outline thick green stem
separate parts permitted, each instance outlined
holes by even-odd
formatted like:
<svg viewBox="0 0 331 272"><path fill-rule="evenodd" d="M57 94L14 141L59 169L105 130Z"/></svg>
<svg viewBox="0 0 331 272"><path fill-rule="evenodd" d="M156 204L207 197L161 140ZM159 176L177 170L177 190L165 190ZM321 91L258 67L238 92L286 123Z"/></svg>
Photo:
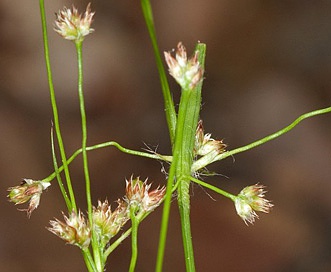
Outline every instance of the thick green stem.
<svg viewBox="0 0 331 272"><path fill-rule="evenodd" d="M83 88L83 70L82 59L83 61L82 52L82 41L77 41L75 42L77 54L78 70L78 90L80 110L81 115L82 137L82 148L83 166L85 179L86 193L88 216L90 226L93 226L93 222L91 190L91 185L88 164L87 149L87 127L85 107ZM92 237L91 242L93 251L94 259L97 271L103 271L103 263L99 246L95 233L92 229Z"/></svg>
<svg viewBox="0 0 331 272"><path fill-rule="evenodd" d="M199 116L201 100L201 94L202 82L192 89L183 89L182 92L176 129L176 134L173 152L173 158L168 177L167 188L163 210L162 220L156 268L158 272L162 271L168 224L169 220L171 199L173 184L174 180L176 180L178 187L178 203L181 217L183 242L184 248L186 268L187 271L195 271L194 257L190 223L190 201L189 190L190 180L187 176L191 176L191 169L193 161L193 151L195 139L195 134ZM204 44L198 44L196 50L198 50L199 62L202 68L204 67L205 52L206 48Z"/></svg>
<svg viewBox="0 0 331 272"><path fill-rule="evenodd" d="M88 249L86 250L82 250L83 257L87 268L89 272L102 272L97 270L96 270L93 259Z"/></svg>
<svg viewBox="0 0 331 272"><path fill-rule="evenodd" d="M198 122L201 104L201 98L202 80L194 89L182 90L182 93L178 116L178 125L176 129L176 138L178 134L182 134L181 148L180 148L178 164L177 163L176 178L179 182L178 193L178 204L181 217L183 242L186 267L186 271L194 272L195 270L194 256L192 239L190 221L190 193L189 195L190 179L187 177L192 175L191 171L193 160L193 152L195 140L196 127ZM199 62L202 68L204 67L206 48L205 44L198 44L196 48L198 55Z"/></svg>
<svg viewBox="0 0 331 272"><path fill-rule="evenodd" d="M44 0L39 1L40 6L40 10L42 23L42 29L44 45L44 51L46 66L48 81L50 94L51 102L53 113L54 123L56 135L59 147L65 175L66 181L67 186L70 198L71 205L68 209L68 212L72 212L72 210L77 211L76 203L71 181L66 155L61 133L57 106L54 88L52 77L52 73L50 63L49 51L47 31L45 9Z"/></svg>
<svg viewBox="0 0 331 272"><path fill-rule="evenodd" d="M190 195L189 193L190 181L187 176L191 175L191 167L193 159L193 145L191 148L191 141L190 136L195 136L195 127L190 126L195 122L197 125L198 120L195 121L188 113L190 108L194 103L194 90L182 90L182 96L179 110L177 132L183 135L183 139L181 142L181 147L179 153L179 158L176 169L176 179L178 182L178 203L182 227L182 234L186 267L186 271L195 271L194 256L190 223ZM182 129L178 128L182 125Z"/></svg>

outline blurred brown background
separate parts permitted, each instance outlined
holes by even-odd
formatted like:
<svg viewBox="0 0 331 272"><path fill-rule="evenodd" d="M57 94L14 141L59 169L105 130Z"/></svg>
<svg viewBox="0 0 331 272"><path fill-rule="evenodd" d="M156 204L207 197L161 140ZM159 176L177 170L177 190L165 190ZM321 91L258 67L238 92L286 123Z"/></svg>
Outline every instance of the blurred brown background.
<svg viewBox="0 0 331 272"><path fill-rule="evenodd" d="M231 149L244 145L270 134L287 125L301 114L331 104L331 1L261 0L239 1L221 0L161 0L152 2L161 51L170 50L181 40L191 53L197 40L207 44L207 59L201 116L207 133L211 132L214 138L223 138ZM259 182L268 186L268 197L275 205L271 214L261 216L254 226L247 227L237 215L231 201L194 185L192 192L192 221L197 271L253 271L258 272L331 271L331 142L330 114L306 120L288 134L263 146L212 165L210 169L224 175L204 180L236 194L245 186ZM40 206L29 219L6 199L6 188L19 184L22 178L42 179L52 172L50 141L50 127L52 116L44 63L38 1L27 0L21 1L1 0L0 5L0 129L1 215L0 226L0 270L13 272L34 271L86 271L78 248L67 245L44 228L53 217L61 218L61 212L65 207L55 182L42 197ZM90 145L111 140L119 141L123 146L137 150L145 148L145 144L161 153L169 153L169 143L159 83L152 50L142 16L139 1L92 1L92 9L96 11L93 27L96 31L84 42L85 87ZM53 73L62 124L62 130L68 154L79 148L81 140L79 107L77 102L75 53L73 44L60 38L52 29L54 13L64 6L71 6L71 1L46 1ZM89 153L94 203L107 197L111 203L124 194L125 180L132 174L148 177L156 185L166 182L158 162L122 154L113 147ZM154 271L161 213L159 209L142 223L139 237L140 247L137 272ZM178 211L174 200L168 239L164 271L185 271L182 251ZM127 272L130 256L129 239L110 257L108 271ZM71 167L78 202L82 210L86 210L83 173L81 169L81 160L77 159ZM175 99L179 98L179 88L170 80ZM73 1L80 10L85 9L87 1Z"/></svg>

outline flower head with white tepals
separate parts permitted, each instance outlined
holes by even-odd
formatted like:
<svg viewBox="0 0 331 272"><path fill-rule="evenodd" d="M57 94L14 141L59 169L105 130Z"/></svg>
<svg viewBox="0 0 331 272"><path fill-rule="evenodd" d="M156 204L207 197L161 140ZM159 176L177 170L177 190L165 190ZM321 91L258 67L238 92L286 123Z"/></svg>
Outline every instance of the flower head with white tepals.
<svg viewBox="0 0 331 272"><path fill-rule="evenodd" d="M84 41L84 37L93 32L95 30L90 27L93 20L93 15L94 17L95 12L91 12L90 5L91 7L91 3L89 3L84 14L84 15L78 13L78 9L73 6L71 10L65 7L57 13L56 12L56 17L54 30L64 38L68 40L72 40L78 42Z"/></svg>
<svg viewBox="0 0 331 272"><path fill-rule="evenodd" d="M196 131L195 140L194 150L195 160L192 166L192 172L194 173L217 160L218 156L226 151L227 145L221 140L216 140L212 138L210 133L204 133L203 123L201 119L198 123Z"/></svg>
<svg viewBox="0 0 331 272"><path fill-rule="evenodd" d="M93 228L95 232L100 243L104 246L109 242L111 238L115 236L129 219L128 204L122 200L117 200L118 206L114 211L111 211L111 206L109 205L107 200L103 201L105 202L98 201L98 206L93 208Z"/></svg>
<svg viewBox="0 0 331 272"><path fill-rule="evenodd" d="M79 247L84 250L88 248L90 243L91 237L91 233L90 228L85 218L81 212L75 213L77 212L72 211L68 218L63 214L65 222L63 222L57 219L49 221L51 226L47 228L48 230L68 243L68 244L75 245Z"/></svg>
<svg viewBox="0 0 331 272"><path fill-rule="evenodd" d="M244 221L246 225L254 223L256 218L259 218L256 212L260 212L269 213L273 205L270 201L264 198L266 191L265 186L258 184L246 187L236 196L234 200L237 213Z"/></svg>
<svg viewBox="0 0 331 272"><path fill-rule="evenodd" d="M23 179L23 182L18 186L8 188L9 194L8 193L9 200L17 205L17 204L21 204L25 203L29 201L29 205L27 209L19 209L27 212L28 217L30 217L32 212L39 206L41 196L42 192L48 188L51 184L49 182L43 181L37 181L30 179Z"/></svg>
<svg viewBox="0 0 331 272"><path fill-rule="evenodd" d="M147 178L143 183L139 177L135 179L131 176L130 180L126 180L126 195L124 201L128 203L128 205L136 207L138 212L142 212L145 213L149 212L153 210L158 206L159 206L162 201L165 194L165 187L163 186L162 188L158 187L155 190L149 191L151 184L147 184Z"/></svg>
<svg viewBox="0 0 331 272"><path fill-rule="evenodd" d="M201 119L198 123L197 130L196 128L195 144L194 151L195 155L203 156L213 151L216 151L216 153L220 154L224 152L227 145L223 143L223 140L216 140L212 138L210 133L205 134L204 132L203 123Z"/></svg>
<svg viewBox="0 0 331 272"><path fill-rule="evenodd" d="M176 54L175 58L168 52L164 52L165 59L168 66L170 75L174 77L178 84L184 89L192 89L202 80L203 74L203 69L200 64L198 60L198 51L195 52L193 56L189 59L187 59L187 54L186 49L180 41L177 46Z"/></svg>

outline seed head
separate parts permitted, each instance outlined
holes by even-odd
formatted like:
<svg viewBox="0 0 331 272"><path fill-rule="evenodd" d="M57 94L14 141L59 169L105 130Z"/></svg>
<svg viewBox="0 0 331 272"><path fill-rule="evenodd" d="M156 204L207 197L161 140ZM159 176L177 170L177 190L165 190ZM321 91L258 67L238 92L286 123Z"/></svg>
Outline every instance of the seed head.
<svg viewBox="0 0 331 272"><path fill-rule="evenodd" d="M139 179L139 177L135 179L131 176L130 181L126 180L126 195L124 201L130 206L134 206L138 208L138 211L147 212L154 210L160 204L163 199L165 192L165 187L160 188L160 187L154 190L149 192L151 184L147 184L147 178L144 182Z"/></svg>
<svg viewBox="0 0 331 272"><path fill-rule="evenodd" d="M175 58L168 52L164 52L165 59L168 66L170 75L172 75L180 86L184 89L188 88L193 89L202 79L203 73L203 69L200 65L198 58L198 52L196 51L193 56L188 61L187 56L186 49L180 41L177 46L177 49Z"/></svg>
<svg viewBox="0 0 331 272"><path fill-rule="evenodd" d="M212 138L210 133L205 134L204 131L202 120L200 120L197 127L195 139L195 146L194 150L196 155L203 156L213 151L215 151L219 154L223 153L224 152L227 145L222 142L224 141L220 140L216 140Z"/></svg>
<svg viewBox="0 0 331 272"><path fill-rule="evenodd" d="M238 195L235 199L235 207L238 214L244 221L247 226L248 223L253 224L258 216L256 212L260 212L269 213L273 205L270 201L264 198L266 191L264 185L256 184L251 186L245 187Z"/></svg>
<svg viewBox="0 0 331 272"><path fill-rule="evenodd" d="M84 15L78 13L78 10L73 5L71 10L65 7L57 13L56 12L56 17L54 30L64 38L70 40L77 41L75 42L83 41L85 36L86 36L94 31L94 29L90 28L95 12L91 12L90 5L91 7L91 3L89 3L84 14Z"/></svg>
<svg viewBox="0 0 331 272"><path fill-rule="evenodd" d="M199 120L197 128L195 138L194 154L196 157L194 162L192 166L192 172L195 172L200 169L212 163L217 160L217 156L224 152L225 152L227 145L223 143L223 140L216 140L212 138L210 133L205 134L204 131L202 120Z"/></svg>
<svg viewBox="0 0 331 272"><path fill-rule="evenodd" d="M103 201L105 202L98 201L98 206L93 208L93 227L96 234L100 242L103 247L109 242L112 237L116 235L128 220L129 218L128 213L127 204L121 200L118 200L118 207L112 212L107 200Z"/></svg>
<svg viewBox="0 0 331 272"><path fill-rule="evenodd" d="M27 209L19 209L27 212L28 217L30 217L32 212L39 206L41 195L43 191L44 190L48 188L51 184L49 182L41 181L37 181L30 179L23 179L23 182L18 186L8 188L9 194L8 193L9 200L17 205L17 204L21 204L25 203L29 201L29 205Z"/></svg>
<svg viewBox="0 0 331 272"><path fill-rule="evenodd" d="M73 211L68 217L63 214L65 222L62 222L57 219L49 221L51 226L47 228L48 230L59 237L65 241L69 244L77 246L84 250L88 248L90 243L91 235L90 229L83 215L80 211L77 213Z"/></svg>

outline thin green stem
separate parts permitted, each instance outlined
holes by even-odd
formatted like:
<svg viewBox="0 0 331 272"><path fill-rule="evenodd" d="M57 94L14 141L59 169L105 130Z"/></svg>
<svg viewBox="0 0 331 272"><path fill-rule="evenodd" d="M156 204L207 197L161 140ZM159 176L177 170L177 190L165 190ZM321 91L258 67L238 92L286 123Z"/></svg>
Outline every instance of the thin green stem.
<svg viewBox="0 0 331 272"><path fill-rule="evenodd" d="M172 97L167 79L166 73L163 65L157 41L151 5L149 0L141 0L141 4L144 18L152 44L156 61L157 67L159 74L163 96L164 98L165 110L166 118L169 130L170 138L172 146L173 146L175 140L176 118L177 120L174 104Z"/></svg>
<svg viewBox="0 0 331 272"><path fill-rule="evenodd" d="M130 235L132 231L132 228L130 228L124 233L114 242L105 250L104 255L105 260L109 255L111 253ZM136 217L139 223L140 224L152 211L147 212L147 214L144 210L143 212L139 213ZM177 188L177 186L174 186L172 192L174 192ZM164 199L163 200L164 202Z"/></svg>
<svg viewBox="0 0 331 272"><path fill-rule="evenodd" d="M129 272L134 272L136 267L138 252L138 231L139 221L136 215L136 208L132 206L130 208L130 216L132 225L131 242L132 253L131 258L129 270Z"/></svg>
<svg viewBox="0 0 331 272"><path fill-rule="evenodd" d="M236 196L223 190L209 184L202 181L191 176L187 177L192 181L211 190L228 198L232 200L233 201L235 200Z"/></svg>
<svg viewBox="0 0 331 272"><path fill-rule="evenodd" d="M86 151L96 150L102 148L108 147L110 146L114 146L124 153L132 155L144 157L152 159L160 160L168 162L172 162L172 156L161 155L156 153L154 154L143 152L133 150L122 147L121 145L116 142L112 141L108 142L107 142L87 147L86 146ZM76 150L70 158L68 158L67 162L68 166L78 155L82 153L82 148L79 148L81 149ZM56 171L51 174L42 180L49 182L53 180L56 176ZM64 167L61 165L58 169L60 174L63 171Z"/></svg>
<svg viewBox="0 0 331 272"><path fill-rule="evenodd" d="M66 182L70 198L71 205L68 209L69 212L72 212L72 210L77 211L76 203L71 181L66 155L61 133L59 120L56 100L52 76L49 53L48 39L46 21L45 8L44 4L44 0L40 0L39 3L40 7L40 11L42 23L42 29L44 45L44 54L46 65L47 75L49 87L51 102L53 112L54 124L61 157L65 174Z"/></svg>
<svg viewBox="0 0 331 272"><path fill-rule="evenodd" d="M221 160L238 153L240 153L256 147L274 139L277 138L293 129L296 126L303 120L314 116L323 114L331 112L331 107L321 109L317 110L303 114L300 116L293 122L289 125L282 129L272 134L245 146L237 148L233 150L225 152L217 156L215 160Z"/></svg>
<svg viewBox="0 0 331 272"><path fill-rule="evenodd" d="M85 106L83 88L83 67L82 60L83 62L82 51L82 41L77 41L75 42L77 54L78 72L78 90L80 110L81 116L82 138L82 148L83 166L85 179L86 193L88 216L90 226L93 226L92 201L91 194L91 185L89 172L87 152L86 148L87 146L87 127ZM92 231L92 237L91 241L93 252L94 260L96 267L98 271L103 271L103 264L100 251L99 245L94 231Z"/></svg>
<svg viewBox="0 0 331 272"><path fill-rule="evenodd" d="M178 160L178 156L174 156L170 167L167 182L166 191L163 208L161 227L160 231L159 240L158 251L157 256L156 267L155 271L157 272L161 272L163 264L165 249L168 227L170 212L171 201L173 190L172 190L176 172L176 167ZM179 148L179 144L176 142L181 140L176 137L174 145L174 151L173 149L174 154L177 154Z"/></svg>
<svg viewBox="0 0 331 272"><path fill-rule="evenodd" d="M72 206L69 198L66 191L61 178L60 173L57 162L55 151L54 139L53 132L53 126L51 129L51 143L52 153L53 163L55 171L56 176L58 183L60 189L63 197L66 203L67 209L70 209L71 205Z"/></svg>
<svg viewBox="0 0 331 272"><path fill-rule="evenodd" d="M130 229L129 229L125 232L113 243L105 250L104 254L104 258L107 259L108 256L130 235L132 231L131 227Z"/></svg>

